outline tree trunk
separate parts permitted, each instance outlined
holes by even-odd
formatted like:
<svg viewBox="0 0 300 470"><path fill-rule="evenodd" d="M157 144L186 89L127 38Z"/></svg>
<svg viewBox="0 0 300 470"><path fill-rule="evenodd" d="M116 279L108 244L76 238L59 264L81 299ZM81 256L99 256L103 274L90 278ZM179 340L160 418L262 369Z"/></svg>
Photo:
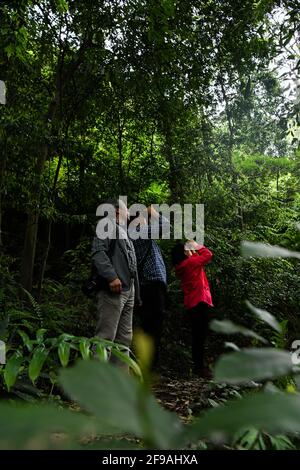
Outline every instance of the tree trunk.
<svg viewBox="0 0 300 470"><path fill-rule="evenodd" d="M48 144L44 138L41 146L41 150L37 156L36 171L35 170L36 182L32 190L33 202L33 208L28 214L23 253L21 264L21 283L26 290L32 290L34 264L36 249L38 224L40 212L41 179L46 161L48 156ZM82 62L86 51L87 51L91 41L90 36L90 32L87 32L85 39L78 51L76 56L73 61L69 66L68 71L64 71L64 61L66 49L66 44L62 48L57 63L55 85L55 95L49 106L48 111L44 117L44 121L45 129L51 132L58 110L61 111L56 123L57 127L62 118L62 95L65 84L70 82L75 72Z"/></svg>
<svg viewBox="0 0 300 470"><path fill-rule="evenodd" d="M45 163L48 153L48 146L45 144L37 158L36 170L35 174L36 182L32 189L32 208L28 214L27 219L23 252L21 263L21 283L24 288L29 291L32 291L33 276L34 264L36 249L38 226L40 211L39 207L40 203L41 179Z"/></svg>
<svg viewBox="0 0 300 470"><path fill-rule="evenodd" d="M169 123L165 122L163 131L165 139L165 141L163 149L165 157L169 164L170 169L169 174L169 185L171 196L171 201L175 203L179 203L183 200L184 190L184 185L183 176L180 171L178 167L178 163L175 156L173 152L173 141L171 127Z"/></svg>
<svg viewBox="0 0 300 470"><path fill-rule="evenodd" d="M40 302L42 289L47 262L51 244L51 235L52 225L52 221L51 219L46 221L46 246L41 263L41 268L38 283L37 297L37 301Z"/></svg>
<svg viewBox="0 0 300 470"><path fill-rule="evenodd" d="M7 157L7 150L6 145L7 141L6 139L6 135L4 132L4 140L2 148L0 163L0 247L3 247L2 230L2 202L3 200L2 195L4 191L5 182L5 173Z"/></svg>
<svg viewBox="0 0 300 470"><path fill-rule="evenodd" d="M123 159L123 127L121 124L121 120L119 115L118 120L118 135L117 139L118 155L119 176L119 188L120 194L118 195L122 195L125 194L125 180L124 176Z"/></svg>
<svg viewBox="0 0 300 470"><path fill-rule="evenodd" d="M2 193L0 190L0 248L4 247L3 246L2 233Z"/></svg>
<svg viewBox="0 0 300 470"><path fill-rule="evenodd" d="M40 212L41 180L46 160L47 160L49 150L49 146L44 137L41 143L37 157L35 172L36 181L32 189L32 195L33 207L28 214L23 253L21 263L21 284L26 290L31 291L32 289L34 264L36 249L38 226ZM62 84L63 76L62 71L64 56L64 52L63 52L57 63L55 90L55 95L52 101L50 102L48 110L43 120L45 128L51 133L53 124L57 111L61 105Z"/></svg>
<svg viewBox="0 0 300 470"><path fill-rule="evenodd" d="M51 244L52 219L48 219L46 222L46 247L42 259L41 264L41 268L38 283L38 287L37 298L38 302L40 301L42 288L43 284L46 267ZM51 199L54 205L54 200L57 183L62 162L62 154L60 154L59 159L57 166L55 175L52 190Z"/></svg>
<svg viewBox="0 0 300 470"><path fill-rule="evenodd" d="M227 119L228 126L229 132L229 156L230 164L232 171L232 176L233 192L236 193L237 203L237 215L240 228L242 230L244 229L243 210L241 199L239 186L238 179L238 174L234 166L232 156L233 156L234 136L234 127L229 103L225 88L223 77L220 71L219 78L219 82L221 86L222 95L224 100L225 106L225 111Z"/></svg>

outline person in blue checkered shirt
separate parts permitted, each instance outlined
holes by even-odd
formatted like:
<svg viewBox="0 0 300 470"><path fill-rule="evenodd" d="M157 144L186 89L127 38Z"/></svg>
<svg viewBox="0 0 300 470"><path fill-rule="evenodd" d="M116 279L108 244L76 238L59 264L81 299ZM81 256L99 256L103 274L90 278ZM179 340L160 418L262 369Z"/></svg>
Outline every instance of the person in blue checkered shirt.
<svg viewBox="0 0 300 470"><path fill-rule="evenodd" d="M160 238L162 233L170 230L170 224L169 220L158 213L153 206L147 208L148 214L141 214L131 222L130 227L134 223L136 233L138 231L140 237L136 239L132 239L135 249L140 286L140 295L142 303L139 309L142 330L153 339L155 351L153 365L157 364L159 356L159 352L163 323L166 299L167 277L165 264L160 250L155 240ZM130 228L127 234L131 235Z"/></svg>

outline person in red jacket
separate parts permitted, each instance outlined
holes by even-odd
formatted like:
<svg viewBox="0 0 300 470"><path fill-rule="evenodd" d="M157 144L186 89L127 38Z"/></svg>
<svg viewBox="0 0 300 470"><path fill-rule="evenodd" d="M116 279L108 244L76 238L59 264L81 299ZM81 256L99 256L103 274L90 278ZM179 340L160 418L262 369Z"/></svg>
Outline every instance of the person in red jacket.
<svg viewBox="0 0 300 470"><path fill-rule="evenodd" d="M204 354L204 346L208 331L208 326L211 306L213 308L212 298L208 281L205 272L204 266L211 261L213 255L209 249L202 245L198 244L191 240L185 243L177 243L172 250L172 261L175 268L176 274L180 280L182 289L184 294L184 303L191 326L192 332L192 348L193 372L197 375L204 377L211 377L210 369L205 365Z"/></svg>

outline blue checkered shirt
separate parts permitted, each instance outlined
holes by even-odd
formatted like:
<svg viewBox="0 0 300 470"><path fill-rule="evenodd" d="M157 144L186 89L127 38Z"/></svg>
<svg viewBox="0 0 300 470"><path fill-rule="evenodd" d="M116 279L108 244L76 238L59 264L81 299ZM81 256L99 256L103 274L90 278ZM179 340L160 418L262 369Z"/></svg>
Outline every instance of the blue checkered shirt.
<svg viewBox="0 0 300 470"><path fill-rule="evenodd" d="M142 225L139 230L142 236L147 234L148 239L139 238L135 240L132 240L135 250L137 262L140 284L146 284L155 281L160 281L167 285L167 280L166 269L161 252L155 240L151 239L151 233L155 238L159 238L155 234L155 224L160 232L163 227L169 226L169 221L165 218L159 215L159 220L153 224L146 225ZM139 266L143 263L142 270ZM146 256L145 262L143 261L145 256Z"/></svg>

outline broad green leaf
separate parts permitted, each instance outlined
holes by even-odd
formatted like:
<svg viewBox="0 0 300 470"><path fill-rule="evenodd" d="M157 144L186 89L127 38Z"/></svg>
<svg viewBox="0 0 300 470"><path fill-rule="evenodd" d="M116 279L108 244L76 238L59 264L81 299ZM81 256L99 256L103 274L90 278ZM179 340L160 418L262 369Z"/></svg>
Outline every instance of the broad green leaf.
<svg viewBox="0 0 300 470"><path fill-rule="evenodd" d="M99 359L104 362L107 362L108 358L107 350L104 346L99 343L98 342L95 346L95 350Z"/></svg>
<svg viewBox="0 0 300 470"><path fill-rule="evenodd" d="M48 355L48 351L46 350L44 346L40 346L36 348L30 361L28 374L29 373L30 378L33 383L34 384L39 375Z"/></svg>
<svg viewBox="0 0 300 470"><path fill-rule="evenodd" d="M22 363L24 359L20 352L16 351L8 360L5 366L4 373L4 381L8 391L12 390L11 389L14 385L18 377Z"/></svg>
<svg viewBox="0 0 300 470"><path fill-rule="evenodd" d="M279 333L282 329L279 323L274 316L265 310L257 308L248 301L246 301L246 304L249 309L261 320L266 323Z"/></svg>
<svg viewBox="0 0 300 470"><path fill-rule="evenodd" d="M31 352L33 347L33 346L32 342L28 336L24 331L20 330L19 329L19 334L21 337L23 341L23 343L27 348L29 352Z"/></svg>
<svg viewBox="0 0 300 470"><path fill-rule="evenodd" d="M57 338L62 341L66 341L74 339L75 339L77 338L73 335L67 334L68 333L64 333L62 334Z"/></svg>
<svg viewBox="0 0 300 470"><path fill-rule="evenodd" d="M124 349L124 345L108 340L100 338L96 336L96 337L91 338L91 342L94 344L100 344L107 347L113 347L115 346L121 348L123 347Z"/></svg>
<svg viewBox="0 0 300 470"><path fill-rule="evenodd" d="M89 340L85 339L81 339L79 345L79 349L83 359L86 360L90 358L90 346L91 344Z"/></svg>
<svg viewBox="0 0 300 470"><path fill-rule="evenodd" d="M248 329L241 325L234 324L233 322L229 320L224 320L222 321L218 320L214 320L210 323L210 327L213 331L221 333L230 335L233 334L241 334L245 336L254 338L264 343L267 343L267 340L262 337L254 332L254 331Z"/></svg>
<svg viewBox="0 0 300 470"><path fill-rule="evenodd" d="M60 382L72 399L78 402L81 406L94 415L101 425L106 426L109 434L129 433L143 438L155 448L173 448L181 430L181 425L177 417L160 407L156 401L139 381L130 376L121 369L110 364L92 361L80 361L75 367L61 370L60 375Z"/></svg>
<svg viewBox="0 0 300 470"><path fill-rule="evenodd" d="M271 348L264 348L260 349L254 348L246 349L221 356L215 367L215 379L219 382L224 382L234 384L244 383L250 381L263 380L277 378L288 374L292 372L293 366L290 353L285 351Z"/></svg>
<svg viewBox="0 0 300 470"><path fill-rule="evenodd" d="M226 342L225 341L224 346L229 348L235 351L239 351L240 349L235 343L231 342Z"/></svg>
<svg viewBox="0 0 300 470"><path fill-rule="evenodd" d="M187 441L193 441L206 437L221 441L244 429L245 430L251 427L273 433L300 433L300 396L295 394L285 394L287 393L274 394L259 392L238 400L227 402L226 405L211 409L206 413L194 424L187 429L185 437Z"/></svg>
<svg viewBox="0 0 300 470"><path fill-rule="evenodd" d="M66 367L68 365L70 354L70 344L66 342L63 341L59 343L58 350L58 355L61 363L63 367Z"/></svg>
<svg viewBox="0 0 300 470"><path fill-rule="evenodd" d="M39 344L42 343L43 339L44 339L44 335L47 330L43 328L39 329L36 333L36 337L37 341Z"/></svg>
<svg viewBox="0 0 300 470"><path fill-rule="evenodd" d="M251 257L274 258L295 258L300 259L300 253L293 251L287 249L279 246L274 246L261 243L246 241L242 241L242 256L247 257Z"/></svg>
<svg viewBox="0 0 300 470"><path fill-rule="evenodd" d="M55 337L53 338L48 338L43 341L45 342L43 342L46 347L53 349L57 348L61 341L57 338L59 337Z"/></svg>
<svg viewBox="0 0 300 470"><path fill-rule="evenodd" d="M67 1L65 0L56 0L56 4L57 8L60 13L65 13L69 10L69 6Z"/></svg>
<svg viewBox="0 0 300 470"><path fill-rule="evenodd" d="M239 444L239 445L244 447L247 449L251 448L257 439L259 432L258 430L252 427L248 428L250 429L244 430L244 429L236 434L234 437L234 442Z"/></svg>
<svg viewBox="0 0 300 470"><path fill-rule="evenodd" d="M6 403L2 402L0 405L1 424L0 429L0 449L6 450L15 449L22 449L31 450L61 448L66 449L74 446L71 439L73 436L77 439L85 435L95 434L96 431L103 432L103 430L89 417L77 412L72 412L66 409L62 410L50 405L22 405L14 403ZM64 433L61 435L57 435L57 433Z"/></svg>
<svg viewBox="0 0 300 470"><path fill-rule="evenodd" d="M121 351L120 351L116 348L112 348L112 349L111 353L117 357L123 362L129 366L137 377L141 379L142 379L142 372L138 364L130 357L125 353Z"/></svg>
<svg viewBox="0 0 300 470"><path fill-rule="evenodd" d="M275 450L296 450L296 448L289 438L283 435L279 435L273 436L269 435L269 438L271 442L272 446Z"/></svg>
<svg viewBox="0 0 300 470"><path fill-rule="evenodd" d="M158 449L156 448L165 449L174 449L181 448L182 443L181 436L182 424L175 413L171 413L160 406L158 404L156 400L152 394L148 394L143 400L139 400L140 416L143 423L143 435L146 445L148 444L150 448Z"/></svg>
<svg viewBox="0 0 300 470"><path fill-rule="evenodd" d="M138 414L138 404L139 384L121 370L109 364L96 361L80 361L76 366L71 368L60 371L60 382L71 398L79 402L79 404L95 415L99 419L110 428L115 428L118 433L121 430L135 433L136 434L142 434L142 429Z"/></svg>

